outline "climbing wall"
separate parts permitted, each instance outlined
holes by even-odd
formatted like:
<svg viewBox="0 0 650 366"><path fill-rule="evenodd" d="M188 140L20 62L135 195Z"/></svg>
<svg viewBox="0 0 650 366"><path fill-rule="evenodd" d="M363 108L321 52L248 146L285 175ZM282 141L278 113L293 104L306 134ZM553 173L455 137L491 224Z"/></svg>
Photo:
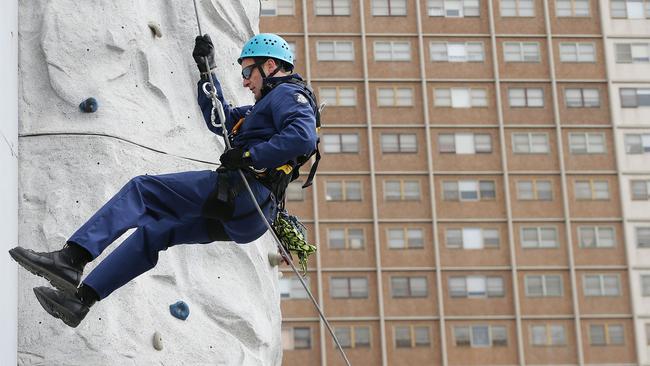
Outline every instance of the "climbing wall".
<svg viewBox="0 0 650 366"><path fill-rule="evenodd" d="M41 0L19 2L19 244L35 250L56 250L96 210L133 176L214 168L224 144L207 129L196 104L197 71L191 53L198 30L192 1L150 0ZM31 288L48 284L23 270L19 271L19 294L18 365L276 365L281 363L280 310L277 269L268 266L267 253L275 249L268 233L256 242L244 246L228 242L174 247L161 254L158 266L97 304L79 327L73 330L44 312L35 299ZM236 61L241 45L258 30L259 0L196 0L203 30L211 35L217 50L217 72L223 83L225 96L234 104L250 104L254 100L247 89L242 88ZM190 307L190 317L184 321L170 316L169 304L183 299ZM79 103L91 97L99 102L95 113L81 113ZM152 342L155 331L161 334L163 350L154 349ZM113 249L129 232L106 251Z"/></svg>

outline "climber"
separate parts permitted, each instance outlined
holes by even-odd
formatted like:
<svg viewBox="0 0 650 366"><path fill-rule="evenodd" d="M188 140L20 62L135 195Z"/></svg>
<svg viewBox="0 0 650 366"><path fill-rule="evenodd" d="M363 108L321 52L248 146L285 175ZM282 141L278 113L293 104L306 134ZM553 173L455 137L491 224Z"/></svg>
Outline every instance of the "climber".
<svg viewBox="0 0 650 366"><path fill-rule="evenodd" d="M293 74L294 56L285 40L275 34L260 34L253 37L244 45L239 58L243 83L254 95L255 105L232 107L225 101L220 85L212 71L215 67L215 49L208 34L196 37L193 55L201 75L198 85L198 102L208 128L219 136L224 131L212 124L212 101L203 91L208 79L208 73L212 73L218 98L227 117L223 124L232 135L231 148L220 155L221 166L215 171L194 171L152 176L144 175L133 178L69 238L62 249L51 252L37 252L20 247L9 250L11 257L27 270L48 280L56 288L38 287L33 289L39 302L48 313L74 328L84 319L93 304L156 265L159 252L177 244L190 244L232 240L240 244L257 240L266 230L266 224L262 221L248 192L244 189L237 168L243 171L267 220L273 220L289 180L285 176L293 174L299 157L310 156L316 147L317 138L316 123L317 106L311 90L298 74ZM81 281L84 267L98 256L114 241L131 228L137 229L102 261Z"/></svg>

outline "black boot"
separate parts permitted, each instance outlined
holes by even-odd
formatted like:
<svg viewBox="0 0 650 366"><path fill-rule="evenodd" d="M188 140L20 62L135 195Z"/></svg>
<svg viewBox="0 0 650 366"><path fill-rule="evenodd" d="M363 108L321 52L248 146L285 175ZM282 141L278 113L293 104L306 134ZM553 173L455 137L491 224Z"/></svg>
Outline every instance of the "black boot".
<svg viewBox="0 0 650 366"><path fill-rule="evenodd" d="M75 244L67 244L62 250L51 252L35 252L31 250L20 247L15 247L8 252L14 260L23 267L32 273L46 279L55 287L71 294L75 293L80 282L85 264L93 258L90 255L86 250Z"/></svg>
<svg viewBox="0 0 650 366"><path fill-rule="evenodd" d="M98 299L97 294L89 286L83 285L73 294L46 287L37 287L33 289L38 301L47 312L54 317L60 319L67 325L74 328L78 326L88 313L90 308Z"/></svg>

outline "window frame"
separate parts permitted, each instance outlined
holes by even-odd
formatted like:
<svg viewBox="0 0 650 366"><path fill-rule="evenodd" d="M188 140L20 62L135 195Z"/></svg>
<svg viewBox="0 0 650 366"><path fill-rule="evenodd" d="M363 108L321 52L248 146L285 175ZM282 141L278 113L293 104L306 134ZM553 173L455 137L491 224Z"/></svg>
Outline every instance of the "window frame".
<svg viewBox="0 0 650 366"><path fill-rule="evenodd" d="M325 180L325 202L363 202L363 185L362 180ZM328 189L330 184L341 184L341 199L328 199ZM352 199L348 198L349 193L348 189L348 185L353 183L359 185L359 193L360 191L359 199Z"/></svg>
<svg viewBox="0 0 650 366"><path fill-rule="evenodd" d="M559 231L556 226L550 226L545 225L541 226L520 226L520 244L523 249L556 249L560 247ZM542 237L542 230L551 230L554 232L555 240L553 246L542 246L542 242L544 241ZM536 229L536 243L534 246L526 245L525 242L524 232L527 230L531 230Z"/></svg>
<svg viewBox="0 0 650 366"><path fill-rule="evenodd" d="M333 275L329 277L328 286L329 284L329 293L330 299L335 300L349 300L364 299L368 299L370 296L369 282L368 277L362 276L339 276ZM346 288L347 292L347 296L334 296L333 292L333 288L332 284L334 279L339 280L346 280L347 282ZM352 287L351 283L353 279L356 280L361 280L365 281L365 296L357 295L353 295L352 291Z"/></svg>
<svg viewBox="0 0 650 366"><path fill-rule="evenodd" d="M366 244L366 240L365 229L361 227L345 227L339 228L331 227L327 229L326 234L327 244L329 250L365 250ZM336 230L337 231L342 231L343 235L343 247L332 247L331 238L331 233ZM361 247L355 247L351 245L351 240L355 238L349 232L353 230L359 230L361 233Z"/></svg>
<svg viewBox="0 0 650 366"><path fill-rule="evenodd" d="M400 87L395 86L391 87L376 87L376 95L377 99L376 102L378 108L408 108L414 106L414 97L415 95L414 88L410 87ZM403 92L408 90L409 98L409 104L401 105L399 103L399 92ZM384 104L382 101L381 91L382 92L390 91L391 93L390 97L392 100L392 104Z"/></svg>
<svg viewBox="0 0 650 366"><path fill-rule="evenodd" d="M541 108L541 109L545 108L545 93L544 88L530 87L522 87L524 88L516 87L507 87L508 95L508 102L510 108ZM513 106L512 101L512 97L511 93L517 91L523 91L524 95L524 105L517 105ZM531 105L531 101L533 97L528 94L533 91L541 91L541 105Z"/></svg>
<svg viewBox="0 0 650 366"><path fill-rule="evenodd" d="M340 86L335 86L331 87L319 87L319 98L320 96L322 101L322 95L325 90L334 90L335 96L335 103L329 104L327 105L333 107L353 108L357 108L357 88L352 86L348 87ZM341 101L345 99L341 95L341 90L348 90L348 89L352 91L353 98L352 100L353 104L342 104Z"/></svg>
<svg viewBox="0 0 650 366"><path fill-rule="evenodd" d="M354 41L348 40L320 40L316 42L316 62L355 62L355 48ZM333 48L333 55L331 59L322 59L321 47L325 44L329 44L327 43L331 43ZM346 55L336 48L343 44L351 44L351 51L350 58L342 58L341 54Z"/></svg>
<svg viewBox="0 0 650 366"><path fill-rule="evenodd" d="M412 49L410 41L396 41L398 40L382 41L377 40L373 42L373 60L376 62L412 62ZM400 44L408 46L408 58L399 58L396 54L395 46ZM388 45L389 52L390 54L390 58L386 59L381 58L377 56L378 52L377 47L379 45Z"/></svg>
<svg viewBox="0 0 650 366"><path fill-rule="evenodd" d="M541 63L541 51L540 42L529 42L523 41L519 42L515 41L507 41L503 43L503 63ZM531 45L535 46L536 52L535 59L526 59L526 54L525 47ZM512 54L507 49L508 47L517 47L518 54L517 59L512 59L508 56Z"/></svg>
<svg viewBox="0 0 650 366"><path fill-rule="evenodd" d="M383 182L383 197L385 202L414 202L422 200L422 185L420 179L384 179ZM398 199L392 196L388 196L388 191L387 186L389 183L393 184L397 182L399 183L400 189L400 195ZM412 184L417 182L417 197L413 196L407 194L406 190L407 184Z"/></svg>
<svg viewBox="0 0 650 366"><path fill-rule="evenodd" d="M592 225L581 225L577 227L577 231L579 248L590 249L612 249L616 247L616 229L614 226ZM601 239L600 234L601 230L608 230L608 229L612 231L613 242L612 246L606 246L600 245ZM590 246L583 244L583 229L593 229L594 235L594 245Z"/></svg>
<svg viewBox="0 0 650 366"><path fill-rule="evenodd" d="M385 154L416 154L419 152L417 134L413 133L386 133L382 132L380 135L380 144L381 152ZM391 150L387 150L384 141L384 136L392 136L396 137L397 145L397 150L393 151ZM413 150L406 149L402 147L404 144L402 138L406 136L413 137L415 142Z"/></svg>
<svg viewBox="0 0 650 366"><path fill-rule="evenodd" d="M407 0L371 0L371 5L370 3L371 11L371 16L382 17L404 17L408 16L408 4ZM392 14L392 3L396 1L403 1L404 3L404 14ZM387 6L388 12L387 14L376 14L375 11L375 3L379 1L385 1Z"/></svg>
<svg viewBox="0 0 650 366"><path fill-rule="evenodd" d="M347 13L337 13L336 0L316 0L313 2L314 6L314 16L351 16L352 11L351 4L351 0L343 0L347 5L346 9ZM319 9L318 4L320 2L330 2L330 14L323 13L319 13ZM339 7L339 11L341 10Z"/></svg>
<svg viewBox="0 0 650 366"><path fill-rule="evenodd" d="M385 229L386 241L387 249L392 250L421 250L425 248L424 229L417 227L408 227L388 227ZM409 232L417 230L421 232L422 244L421 246L411 246L411 237L409 236ZM391 242L392 238L391 236L391 232L399 232L403 232L401 238L404 245L399 247L391 246Z"/></svg>
<svg viewBox="0 0 650 366"><path fill-rule="evenodd" d="M591 17L591 5L589 0L555 0L555 16L558 18L586 18ZM569 15L560 15L558 11L559 8L558 3L562 1L569 2L571 6L570 7L571 10ZM587 15L576 15L576 8L575 4L580 1L586 2L587 6Z"/></svg>
<svg viewBox="0 0 650 366"><path fill-rule="evenodd" d="M560 298L564 297L564 283L563 278L561 274L528 274L524 276L524 288L525 296L531 298ZM541 294L536 294L531 291L530 285L530 281L537 276L541 280L542 290ZM557 295L549 293L549 286L548 282L550 278L555 278L559 279L559 294Z"/></svg>

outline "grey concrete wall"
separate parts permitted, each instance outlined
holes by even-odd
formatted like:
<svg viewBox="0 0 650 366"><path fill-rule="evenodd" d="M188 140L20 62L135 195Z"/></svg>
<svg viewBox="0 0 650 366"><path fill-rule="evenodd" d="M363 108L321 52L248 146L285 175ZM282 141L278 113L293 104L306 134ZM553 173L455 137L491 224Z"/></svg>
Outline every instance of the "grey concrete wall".
<svg viewBox="0 0 650 366"><path fill-rule="evenodd" d="M17 221L18 214L17 197L18 193L17 182L18 156L18 93L17 64L18 60L17 47L18 39L17 16L17 0L6 0L0 6L0 81L0 145L0 294L0 365L16 365L17 331L17 282L16 267L6 252L17 243Z"/></svg>

